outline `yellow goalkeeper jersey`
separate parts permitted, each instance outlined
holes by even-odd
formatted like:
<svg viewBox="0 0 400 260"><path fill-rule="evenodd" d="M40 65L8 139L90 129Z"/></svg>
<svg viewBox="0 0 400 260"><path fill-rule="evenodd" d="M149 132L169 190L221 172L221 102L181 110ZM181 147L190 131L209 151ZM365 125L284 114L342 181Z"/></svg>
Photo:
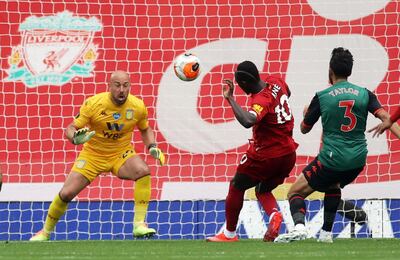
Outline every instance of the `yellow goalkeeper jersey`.
<svg viewBox="0 0 400 260"><path fill-rule="evenodd" d="M130 94L123 105L118 106L113 103L109 92L103 92L89 98L81 106L79 114L75 116L74 123L75 127L82 128L86 126L97 132L89 141L84 144L84 150L96 154L104 156L117 154L130 145L132 139L133 131L136 126L141 130L148 128L148 114L147 109L142 100Z"/></svg>

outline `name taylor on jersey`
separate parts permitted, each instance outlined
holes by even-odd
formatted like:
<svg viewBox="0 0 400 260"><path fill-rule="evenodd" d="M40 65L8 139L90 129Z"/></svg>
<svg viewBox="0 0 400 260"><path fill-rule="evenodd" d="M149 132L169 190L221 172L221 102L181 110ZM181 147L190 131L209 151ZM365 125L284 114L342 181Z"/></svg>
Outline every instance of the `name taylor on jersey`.
<svg viewBox="0 0 400 260"><path fill-rule="evenodd" d="M360 95L359 94L359 91L350 87L351 88L336 88L328 93L330 94L330 95L334 97L341 94L352 94L356 96Z"/></svg>

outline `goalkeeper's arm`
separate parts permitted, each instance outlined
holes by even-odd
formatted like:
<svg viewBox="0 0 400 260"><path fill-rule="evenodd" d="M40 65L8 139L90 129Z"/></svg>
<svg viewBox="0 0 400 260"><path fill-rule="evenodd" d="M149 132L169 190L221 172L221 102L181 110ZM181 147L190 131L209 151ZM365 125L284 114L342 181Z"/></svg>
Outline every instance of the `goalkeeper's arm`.
<svg viewBox="0 0 400 260"><path fill-rule="evenodd" d="M78 129L72 122L70 125L68 125L65 131L65 134L68 140L75 145L82 144L88 141L95 135L95 131L91 131L86 127Z"/></svg>
<svg viewBox="0 0 400 260"><path fill-rule="evenodd" d="M146 129L138 129L140 130L142 139L145 145L148 149L151 156L156 159L160 161L159 162L161 166L165 164L166 158L165 160L165 156L161 150L161 149L158 148L156 143L155 140L155 136L153 131L151 127L147 127Z"/></svg>

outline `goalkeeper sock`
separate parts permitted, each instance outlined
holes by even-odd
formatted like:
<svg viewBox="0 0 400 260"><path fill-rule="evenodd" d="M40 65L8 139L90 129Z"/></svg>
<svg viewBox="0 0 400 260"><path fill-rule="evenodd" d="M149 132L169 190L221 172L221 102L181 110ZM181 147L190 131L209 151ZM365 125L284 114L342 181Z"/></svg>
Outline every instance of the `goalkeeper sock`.
<svg viewBox="0 0 400 260"><path fill-rule="evenodd" d="M289 199L290 207L291 214L295 225L300 224L305 224L305 217L306 209L304 199L301 195L297 194L293 194Z"/></svg>
<svg viewBox="0 0 400 260"><path fill-rule="evenodd" d="M50 205L47 216L45 222L43 230L45 233L49 234L54 230L55 226L59 220L60 217L64 214L68 207L68 203L63 201L60 197L58 193Z"/></svg>
<svg viewBox="0 0 400 260"><path fill-rule="evenodd" d="M236 228L238 220L239 215L243 205L244 195L245 191L242 191L236 188L231 184L230 185L228 194L226 198L225 210L226 220L226 229L231 232L237 231L236 230Z"/></svg>
<svg viewBox="0 0 400 260"><path fill-rule="evenodd" d="M148 208L150 198L151 194L151 180L150 175L148 175L136 180L134 194L135 203L134 216L134 226L144 223Z"/></svg>
<svg viewBox="0 0 400 260"><path fill-rule="evenodd" d="M256 196L258 200L262 206L267 215L269 216L274 212L278 211L277 207L277 203L275 198L273 194L270 192L260 192L262 193L256 192Z"/></svg>
<svg viewBox="0 0 400 260"><path fill-rule="evenodd" d="M325 192L324 203L324 223L322 227L322 229L328 232L331 232L333 225L337 209L341 200L341 190L339 189L332 189Z"/></svg>

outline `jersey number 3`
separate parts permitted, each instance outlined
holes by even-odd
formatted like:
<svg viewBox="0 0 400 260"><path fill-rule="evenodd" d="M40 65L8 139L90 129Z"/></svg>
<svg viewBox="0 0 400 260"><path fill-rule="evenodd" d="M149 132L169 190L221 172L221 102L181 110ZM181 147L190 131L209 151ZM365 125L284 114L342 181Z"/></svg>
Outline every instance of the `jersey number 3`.
<svg viewBox="0 0 400 260"><path fill-rule="evenodd" d="M345 109L344 117L349 119L349 124L342 124L341 127L341 131L346 132L352 131L355 127L357 123L357 117L353 114L352 109L354 105L355 101L356 100L344 100L339 102L339 107L344 107Z"/></svg>
<svg viewBox="0 0 400 260"><path fill-rule="evenodd" d="M288 96L286 95L282 95L280 99L280 104L275 107L275 112L277 116L277 123L279 124L283 124L286 122L291 120L292 118L292 114L290 106L288 100Z"/></svg>

